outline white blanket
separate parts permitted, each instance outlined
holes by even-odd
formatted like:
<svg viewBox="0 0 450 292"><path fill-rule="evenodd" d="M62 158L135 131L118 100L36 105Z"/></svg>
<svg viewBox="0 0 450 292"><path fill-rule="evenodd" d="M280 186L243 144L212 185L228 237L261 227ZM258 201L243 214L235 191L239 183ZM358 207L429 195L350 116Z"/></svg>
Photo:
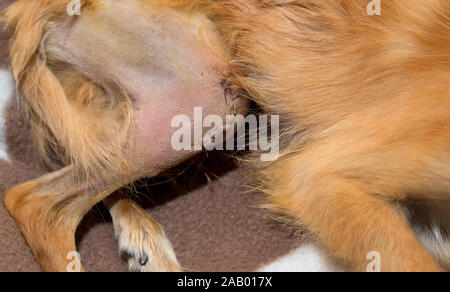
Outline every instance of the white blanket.
<svg viewBox="0 0 450 292"><path fill-rule="evenodd" d="M6 104L12 95L14 88L14 84L12 76L10 72L4 69L0 69L0 159L10 160L9 159L6 152L5 131L5 121L3 115Z"/></svg>

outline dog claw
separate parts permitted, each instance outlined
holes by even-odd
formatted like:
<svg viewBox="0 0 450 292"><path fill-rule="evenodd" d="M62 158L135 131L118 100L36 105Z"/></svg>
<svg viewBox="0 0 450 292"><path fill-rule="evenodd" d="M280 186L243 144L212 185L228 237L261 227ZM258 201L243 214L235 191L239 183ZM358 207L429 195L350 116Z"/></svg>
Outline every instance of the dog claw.
<svg viewBox="0 0 450 292"><path fill-rule="evenodd" d="M140 264L143 266L145 266L148 262L149 259L147 254L145 254L141 256L140 260Z"/></svg>
<svg viewBox="0 0 450 292"><path fill-rule="evenodd" d="M116 231L120 231L117 235L119 243L119 250L128 264L130 271L139 272L177 272L181 270L172 246L170 242L162 231L163 230L155 229L155 224L149 216L143 211L141 211L139 222L119 221L120 226L116 226ZM138 224L142 225L138 228L130 228L130 226L135 226Z"/></svg>

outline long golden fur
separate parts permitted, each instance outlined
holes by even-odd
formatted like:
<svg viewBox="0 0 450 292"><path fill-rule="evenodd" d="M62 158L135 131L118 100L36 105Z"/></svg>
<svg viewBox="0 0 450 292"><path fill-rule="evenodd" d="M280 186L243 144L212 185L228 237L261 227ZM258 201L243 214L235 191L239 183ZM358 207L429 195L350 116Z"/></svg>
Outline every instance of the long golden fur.
<svg viewBox="0 0 450 292"><path fill-rule="evenodd" d="M450 2L445 0L409 1L382 0L382 16L368 16L366 10L369 0L248 0L170 1L157 1L191 13L202 11L212 19L220 30L230 55L230 63L233 81L266 112L280 115L283 127L281 158L272 163L261 165L261 176L273 210L286 214L297 223L308 228L336 259L340 259L350 270L361 271L366 269L368 252L376 251L382 256L382 271L439 271L449 268L448 243L442 243L444 250L431 255L412 230L407 213L398 207L400 202L431 202L448 207L450 188ZM124 141L133 117L129 99L118 92L114 99L106 98L98 84L80 77L69 70L62 84L55 76L55 65L42 49L47 29L54 19L62 18L68 1L32 1L20 0L5 12L5 21L16 31L11 44L12 65L23 104L33 128L40 151L46 162L72 166L80 181L91 182L92 177L104 174L116 181L118 177L129 176L127 162L122 156ZM14 217L17 205L12 198L28 193L21 187L10 192L5 200ZM444 207L438 223L441 235L448 235L448 208ZM101 1L82 1L87 10L101 9ZM61 269L47 263L47 270ZM94 132L85 129L95 124Z"/></svg>
<svg viewBox="0 0 450 292"><path fill-rule="evenodd" d="M382 1L382 15L374 18L366 14L367 0L296 1L249 1L219 1L218 13L226 42L231 45L234 55L234 71L239 82L266 111L279 114L285 125L285 149L280 159L269 166L265 165L262 174L273 209L286 213L305 226L322 242L332 255L346 263L351 270L366 270L368 252L376 251L382 256L382 271L435 271L441 269L425 250L412 231L405 216L395 207L396 202L414 198L448 201L450 192L450 115L448 109L450 105L450 3L446 1Z"/></svg>

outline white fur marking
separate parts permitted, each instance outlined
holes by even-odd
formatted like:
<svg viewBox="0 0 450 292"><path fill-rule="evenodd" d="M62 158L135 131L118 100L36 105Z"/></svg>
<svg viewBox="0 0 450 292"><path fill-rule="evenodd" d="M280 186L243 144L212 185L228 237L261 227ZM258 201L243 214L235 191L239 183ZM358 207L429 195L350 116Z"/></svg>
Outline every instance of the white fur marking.
<svg viewBox="0 0 450 292"><path fill-rule="evenodd" d="M259 271L263 272L340 272L345 271L339 267L321 250L317 246L313 244L306 244L299 248L288 255L281 258L270 264L266 266Z"/></svg>
<svg viewBox="0 0 450 292"><path fill-rule="evenodd" d="M437 241L440 242L444 242L444 239L443 239L440 226L436 225L435 224L432 228L432 230L435 236Z"/></svg>
<svg viewBox="0 0 450 292"><path fill-rule="evenodd" d="M4 69L0 69L0 159L3 159L9 161L9 158L6 151L5 130L5 121L3 116L6 103L10 98L13 92L14 88L14 84L12 76L10 72Z"/></svg>

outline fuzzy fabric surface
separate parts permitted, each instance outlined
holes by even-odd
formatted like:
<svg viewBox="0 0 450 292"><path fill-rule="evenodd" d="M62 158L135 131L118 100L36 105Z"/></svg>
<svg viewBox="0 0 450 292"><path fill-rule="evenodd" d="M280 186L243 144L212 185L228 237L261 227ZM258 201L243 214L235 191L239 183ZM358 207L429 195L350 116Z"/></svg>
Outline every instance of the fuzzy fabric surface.
<svg viewBox="0 0 450 292"><path fill-rule="evenodd" d="M164 228L175 249L182 266L189 271L339 271L338 267L325 256L322 250L310 242L305 241L282 226L266 211L257 207L264 201L264 195L249 188L256 183L252 170L246 167L235 167L227 154L216 153L208 156L201 156L181 167L183 174L174 179L163 178L148 180L138 185L139 194L135 197ZM32 146L29 130L15 102L15 86L9 69L7 53L7 35L2 31L0 35L0 199L13 186L39 176L45 173ZM77 244L86 271L127 271L126 262L119 256L110 216L100 204L86 216L77 233ZM42 271L16 225L0 202L0 271ZM0 10L6 6L11 0L0 0ZM173 170L174 175L181 170Z"/></svg>

